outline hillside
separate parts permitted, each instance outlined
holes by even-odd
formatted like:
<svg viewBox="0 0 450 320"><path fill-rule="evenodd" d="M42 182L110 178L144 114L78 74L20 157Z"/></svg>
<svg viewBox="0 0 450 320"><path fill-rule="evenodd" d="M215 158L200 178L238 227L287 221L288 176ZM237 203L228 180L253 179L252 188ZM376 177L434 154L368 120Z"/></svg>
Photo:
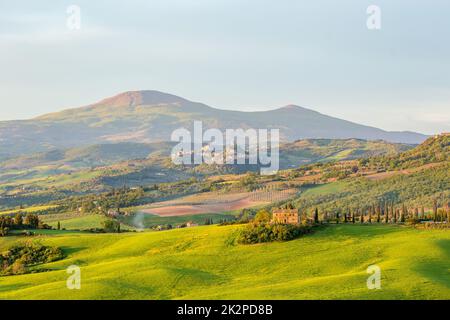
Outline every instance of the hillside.
<svg viewBox="0 0 450 320"><path fill-rule="evenodd" d="M181 127L191 129L194 120L203 121L204 129L213 128L224 130L228 128L279 128L281 137L285 142L308 138L344 139L353 138L372 140L380 139L392 142L419 143L426 139L424 135L411 132L389 132L324 115L312 110L292 105L265 112L242 112L216 109L200 103L194 102L172 95L156 91L126 92L85 107L71 109L46 115L29 120L0 122L0 159L5 159L24 154L98 144L125 142L147 143L169 141L172 131Z"/></svg>
<svg viewBox="0 0 450 320"><path fill-rule="evenodd" d="M397 168L406 169L421 166L432 163L446 162L450 161L450 133L444 133L429 138L418 146L406 152L398 154L390 154L392 155L385 154L378 157L373 157L364 161L370 166L374 166L394 169Z"/></svg>
<svg viewBox="0 0 450 320"><path fill-rule="evenodd" d="M162 154L168 156L173 145L172 143L138 143L124 142L122 143L117 143L93 145L85 147L80 147L65 149L54 149L49 151L32 154L10 159L0 163L0 168L4 170L16 170L31 169L37 167L49 166L61 168L65 168L67 171L86 168L105 166L115 163L128 160L149 158L150 156Z"/></svg>
<svg viewBox="0 0 450 320"><path fill-rule="evenodd" d="M431 208L435 200L442 206L450 202L450 135L442 134L430 138L420 145L407 151L394 155L372 157L348 163L338 163L323 167L316 168L320 174L321 183L313 186L307 186L302 194L296 201L297 206L307 210L317 207L322 211L332 212L354 210L387 203L397 205L405 204L411 207L421 208L422 207ZM325 177L332 178L327 181Z"/></svg>
<svg viewBox="0 0 450 320"><path fill-rule="evenodd" d="M436 199L441 207L450 202L450 164L445 163L429 168L423 168L410 172L403 172L393 171L381 178L373 179L371 175L364 177L353 177L314 186L305 187L301 195L294 203L303 210L310 212L317 207L321 213L326 212L330 213L355 211L369 208L375 206L387 204L394 205L398 208L404 204L411 208L420 208L424 207L430 211Z"/></svg>
<svg viewBox="0 0 450 320"><path fill-rule="evenodd" d="M102 144L66 149L59 149L22 156L0 162L0 169L7 170L27 170L38 167L51 167L69 170L105 166L124 161L159 157L161 162L169 159L172 148L175 144L170 142L152 143L139 143L125 142L121 143ZM382 141L369 141L358 139L306 139L280 145L280 167L283 169L308 163L365 158L380 155L390 156L411 149L413 145L393 143Z"/></svg>
<svg viewBox="0 0 450 320"><path fill-rule="evenodd" d="M0 207L6 207L19 204L21 199L27 204L37 203L66 196L72 194L105 190L112 187L149 185L157 183L175 181L188 178L193 176L202 177L227 173L242 173L248 171L258 170L257 166L210 166L202 165L195 168L190 167L174 166L170 160L171 143L117 143L65 149L60 149L14 158L0 163L0 196L15 196L4 200ZM309 163L346 160L382 154L391 155L413 147L409 145L389 143L382 141L369 141L353 139L340 140L320 139L308 139L280 145L280 169L286 169Z"/></svg>
<svg viewBox="0 0 450 320"><path fill-rule="evenodd" d="M394 143L390 143L380 140L370 141L358 139L306 139L296 141L291 143L283 144L280 148L280 167L284 169L309 163L348 160L363 158L368 158L382 155L387 156L395 156L402 152L412 149L413 145Z"/></svg>
<svg viewBox="0 0 450 320"><path fill-rule="evenodd" d="M229 240L233 233L239 226L220 227L215 226L180 229L170 231L123 234L91 234L57 231L49 232L35 240L45 245L61 246L68 256L62 260L35 267L50 270L46 272L0 277L0 299L264 299L450 299L450 281L447 268L450 264L450 232L443 230L419 230L396 226L370 225L341 225L328 227L311 235L288 242L253 245L232 245ZM81 290L66 290L67 277L66 267L73 264L79 265L81 269ZM374 263L381 268L381 290L367 290L366 283L368 276L366 268ZM0 238L1 251L19 238Z"/></svg>

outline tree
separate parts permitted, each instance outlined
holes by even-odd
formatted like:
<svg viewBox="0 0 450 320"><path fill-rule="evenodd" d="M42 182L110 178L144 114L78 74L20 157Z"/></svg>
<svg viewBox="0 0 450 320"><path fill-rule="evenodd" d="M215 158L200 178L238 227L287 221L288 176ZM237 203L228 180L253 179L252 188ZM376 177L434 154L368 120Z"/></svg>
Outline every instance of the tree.
<svg viewBox="0 0 450 320"><path fill-rule="evenodd" d="M286 209L295 209L292 203L290 201L287 205L286 203Z"/></svg>
<svg viewBox="0 0 450 320"><path fill-rule="evenodd" d="M414 210L414 217L413 217L416 221L419 217L419 209L416 207Z"/></svg>
<svg viewBox="0 0 450 320"><path fill-rule="evenodd" d="M433 201L433 218L434 222L437 222L437 212L438 214L437 210L438 211L437 201L435 198Z"/></svg>
<svg viewBox="0 0 450 320"><path fill-rule="evenodd" d="M314 213L314 223L317 224L319 223L319 212L317 207L316 206Z"/></svg>
<svg viewBox="0 0 450 320"><path fill-rule="evenodd" d="M61 225L59 220L57 223L57 230L60 230L61 229Z"/></svg>
<svg viewBox="0 0 450 320"><path fill-rule="evenodd" d="M35 229L38 228L39 224L39 217L35 214L28 213L25 217L24 222L24 224L30 227Z"/></svg>
<svg viewBox="0 0 450 320"><path fill-rule="evenodd" d="M14 218L14 224L19 227L23 225L23 218L21 213L20 212L16 214Z"/></svg>
<svg viewBox="0 0 450 320"><path fill-rule="evenodd" d="M408 215L408 210L405 205L404 203L402 206L402 209L400 217L401 222L404 222L405 219Z"/></svg>
<svg viewBox="0 0 450 320"><path fill-rule="evenodd" d="M109 219L106 220L102 222L103 230L106 232L120 232L120 223L115 220Z"/></svg>
<svg viewBox="0 0 450 320"><path fill-rule="evenodd" d="M256 214L254 220L255 223L260 224L266 223L270 221L270 213L265 209L260 209Z"/></svg>
<svg viewBox="0 0 450 320"><path fill-rule="evenodd" d="M0 237L3 237L7 235L9 230L9 228L0 226Z"/></svg>

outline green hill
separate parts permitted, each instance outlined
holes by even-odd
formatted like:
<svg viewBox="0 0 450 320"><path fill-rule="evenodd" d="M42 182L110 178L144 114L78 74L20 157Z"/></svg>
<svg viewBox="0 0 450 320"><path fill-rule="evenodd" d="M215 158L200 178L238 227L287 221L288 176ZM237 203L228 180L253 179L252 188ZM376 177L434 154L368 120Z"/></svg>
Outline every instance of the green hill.
<svg viewBox="0 0 450 320"><path fill-rule="evenodd" d="M300 208L307 211L311 211L316 207L322 212L327 211L328 213L353 211L357 209L364 209L386 203L395 205L398 207L403 204L407 205L409 209L414 208L432 208L433 201L437 200L439 206L443 206L450 201L450 164L444 163L439 166L434 167L407 174L396 173L379 180L371 180L364 177L353 177L329 183L305 187L303 192L294 203Z"/></svg>
<svg viewBox="0 0 450 320"><path fill-rule="evenodd" d="M364 162L369 164L369 166L387 169L404 169L417 167L432 163L441 163L450 161L450 134L444 133L429 138L421 144L412 149L402 153L396 154L386 154L364 160Z"/></svg>
<svg viewBox="0 0 450 320"><path fill-rule="evenodd" d="M235 173L259 170L258 166L231 166L215 166L201 165L194 168L187 166L174 166L170 159L170 153L173 143L115 143L60 150L54 150L15 158L0 163L0 195L15 196L6 199L0 207L5 207L26 204L40 203L73 194L104 191L112 187L149 185L165 182L176 181L194 176L203 177L228 173ZM340 160L346 160L383 154L390 155L412 148L412 145L390 143L383 141L370 141L354 139L335 140L329 139L308 139L280 145L280 169L295 167L306 163L325 162Z"/></svg>
<svg viewBox="0 0 450 320"><path fill-rule="evenodd" d="M402 152L412 149L413 145L394 143L390 143L380 140L370 141L358 139L306 139L284 144L280 148L280 167L284 169L309 163L348 160L363 158L368 158L382 155L387 156L395 156Z"/></svg>
<svg viewBox="0 0 450 320"><path fill-rule="evenodd" d="M135 159L142 159L150 157L153 155L163 153L168 156L173 145L172 143L138 143L125 142L119 143L102 144L65 149L56 149L49 151L26 155L8 160L0 163L0 167L4 170L14 170L31 169L37 167L51 167L64 168L68 171L72 171L78 169L110 165L118 162Z"/></svg>
<svg viewBox="0 0 450 320"><path fill-rule="evenodd" d="M450 135L442 134L428 139L419 146L401 153L364 158L355 163L347 165L340 163L333 164L316 168L325 176L337 177L338 180L322 184L305 186L303 194L295 201L297 206L306 210L311 210L317 206L321 211L334 212L362 209L382 203L387 203L399 206L405 204L412 208L431 208L435 200L441 207L450 202Z"/></svg>
<svg viewBox="0 0 450 320"><path fill-rule="evenodd" d="M228 239L239 226L218 227L214 226L180 229L171 231L119 234L93 234L56 232L41 236L37 239L41 244L61 247L67 255L65 259L35 267L50 271L30 274L0 277L0 299L450 299L450 280L448 276L450 261L450 231L420 230L396 226L380 226L339 225L326 228L311 235L288 242L253 245L231 245ZM67 273L65 268L74 264L81 267L81 290L70 290L66 288ZM367 267L374 264L381 268L381 290L367 290ZM20 239L9 237L0 239L0 250L4 249Z"/></svg>

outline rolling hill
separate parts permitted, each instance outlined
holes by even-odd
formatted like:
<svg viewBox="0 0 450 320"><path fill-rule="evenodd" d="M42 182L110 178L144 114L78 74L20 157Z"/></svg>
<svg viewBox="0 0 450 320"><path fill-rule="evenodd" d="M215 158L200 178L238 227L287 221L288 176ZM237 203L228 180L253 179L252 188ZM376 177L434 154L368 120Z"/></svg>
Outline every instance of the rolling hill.
<svg viewBox="0 0 450 320"><path fill-rule="evenodd" d="M59 149L13 158L0 163L0 197L5 196L0 207L6 207L18 205L22 201L27 204L38 203L55 198L59 198L72 194L103 191L113 187L150 185L163 182L176 181L194 176L201 177L226 173L240 173L259 169L255 166L246 165L232 166L210 166L186 167L173 165L169 156L173 143L139 143L123 142L65 149ZM384 141L368 141L356 139L342 139L338 140L324 139L307 139L284 144L280 146L280 169L286 169L311 163L353 159L378 155L394 155L405 150L412 149L411 145L388 143Z"/></svg>
<svg viewBox="0 0 450 320"><path fill-rule="evenodd" d="M287 142L309 138L345 139L352 138L371 140L381 139L392 142L419 143L426 139L426 135L410 132L390 132L331 117L303 107L292 105L268 111L254 112L233 111L216 109L201 103L193 102L183 98L161 92L148 90L127 92L118 95L84 107L65 110L60 112L44 115L30 120L10 121L0 122L0 159L5 159L25 154L99 144L125 142L148 143L169 141L172 131L181 127L191 129L194 120L203 121L204 129L213 128L224 130L228 128L279 128L282 139Z"/></svg>
<svg viewBox="0 0 450 320"><path fill-rule="evenodd" d="M170 158L172 147L176 144L171 142L149 143L122 142L118 143L102 144L64 149L56 149L13 158L0 163L0 170L24 170L42 167L65 168L67 172L85 168L92 168L110 165L124 161L143 159L158 159L161 164ZM281 168L295 167L303 164L315 162L323 162L335 160L345 160L382 155L394 155L413 148L413 145L386 142L381 140L369 141L358 139L306 139L280 145L280 156Z"/></svg>
<svg viewBox="0 0 450 320"><path fill-rule="evenodd" d="M36 241L45 245L62 247L67 255L66 259L33 267L37 270L42 269L49 271L19 275L0 277L0 299L263 299L450 299L450 279L447 274L450 261L450 233L446 230L419 230L400 226L372 225L333 225L308 236L287 242L279 242L254 245L233 245L229 240L240 226L213 226L179 229L169 231L115 234L93 234L65 231L48 231L35 239L22 239L18 237L0 238L0 251L4 251L13 243L24 241ZM68 276L65 268L74 264L81 267L81 290L67 290L66 283ZM374 264L381 268L381 290L368 290L366 284L368 276L367 267Z"/></svg>
<svg viewBox="0 0 450 320"><path fill-rule="evenodd" d="M432 208L434 200L442 207L450 202L450 134L441 134L427 139L424 143L414 148L395 155L382 155L358 160L357 162L346 165L341 163L320 169L323 176L340 177L339 173L344 173L342 177L332 182L305 188L303 192L296 202L298 206L308 210L318 207L321 211L335 212L338 210L345 211L372 206L382 203L391 203L398 206L404 204L410 207L421 208L421 207Z"/></svg>

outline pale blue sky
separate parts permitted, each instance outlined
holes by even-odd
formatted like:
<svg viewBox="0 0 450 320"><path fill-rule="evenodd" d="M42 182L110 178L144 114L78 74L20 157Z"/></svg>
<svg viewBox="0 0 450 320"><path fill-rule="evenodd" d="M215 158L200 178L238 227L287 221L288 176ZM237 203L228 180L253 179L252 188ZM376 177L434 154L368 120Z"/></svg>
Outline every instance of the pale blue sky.
<svg viewBox="0 0 450 320"><path fill-rule="evenodd" d="M63 1L0 1L0 120L26 118L70 107L85 105L126 90L153 89L172 93L219 108L245 110L266 110L292 103L345 119L390 130L412 130L431 134L450 130L450 0L415 0L319 0L311 1L289 0L237 0ZM372 3L381 7L382 29L377 32L366 28L366 9ZM70 31L66 26L66 7L76 3L81 9L81 31Z"/></svg>

